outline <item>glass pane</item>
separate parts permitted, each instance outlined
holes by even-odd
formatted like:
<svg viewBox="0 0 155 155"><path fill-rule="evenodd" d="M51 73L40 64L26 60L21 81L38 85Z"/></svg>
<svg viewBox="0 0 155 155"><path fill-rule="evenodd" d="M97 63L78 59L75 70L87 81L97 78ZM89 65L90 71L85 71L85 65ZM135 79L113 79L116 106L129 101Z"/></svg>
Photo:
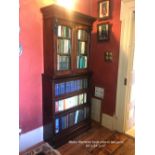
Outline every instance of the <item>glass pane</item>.
<svg viewBox="0 0 155 155"><path fill-rule="evenodd" d="M88 38L87 34L88 35L86 31L84 30L78 30L78 37L77 35L79 41L80 40L87 40L87 36Z"/></svg>
<svg viewBox="0 0 155 155"><path fill-rule="evenodd" d="M78 44L78 53L81 54L85 54L86 52L86 42L82 41L79 41Z"/></svg>
<svg viewBox="0 0 155 155"><path fill-rule="evenodd" d="M58 37L62 37L71 38L71 28L70 28L66 26L58 25L58 29L57 33Z"/></svg>
<svg viewBox="0 0 155 155"><path fill-rule="evenodd" d="M80 55L78 56L77 57L77 67L78 69L87 68L87 56L84 56Z"/></svg>
<svg viewBox="0 0 155 155"><path fill-rule="evenodd" d="M57 46L57 53L62 54L70 54L71 48L71 41L67 39L58 39Z"/></svg>
<svg viewBox="0 0 155 155"><path fill-rule="evenodd" d="M70 65L71 61L70 63L71 59L70 61L70 56L65 56L57 55L57 70L69 70L70 69Z"/></svg>

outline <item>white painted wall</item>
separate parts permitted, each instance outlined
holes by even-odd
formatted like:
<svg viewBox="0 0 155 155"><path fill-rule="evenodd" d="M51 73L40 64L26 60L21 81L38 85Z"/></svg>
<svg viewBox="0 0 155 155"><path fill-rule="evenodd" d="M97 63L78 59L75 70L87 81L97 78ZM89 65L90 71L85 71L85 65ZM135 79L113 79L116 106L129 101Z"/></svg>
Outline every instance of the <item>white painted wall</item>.
<svg viewBox="0 0 155 155"><path fill-rule="evenodd" d="M30 131L26 133L20 135L19 144L19 150L20 152L26 150L28 148L33 146L34 145L39 143L43 141L43 128L42 126L38 128Z"/></svg>

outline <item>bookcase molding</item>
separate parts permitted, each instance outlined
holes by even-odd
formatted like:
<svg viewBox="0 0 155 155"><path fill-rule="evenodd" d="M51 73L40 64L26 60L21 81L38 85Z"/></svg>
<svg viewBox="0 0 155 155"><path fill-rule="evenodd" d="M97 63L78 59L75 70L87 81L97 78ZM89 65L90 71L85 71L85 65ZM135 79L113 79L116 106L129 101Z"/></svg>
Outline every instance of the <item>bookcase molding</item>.
<svg viewBox="0 0 155 155"><path fill-rule="evenodd" d="M57 147L63 144L72 138L89 129L90 127L90 111L91 113L90 104L90 79L92 74L89 70L89 56L91 36L91 30L92 24L96 19L92 17L73 11L72 12L54 4L40 9L43 15L43 39L44 51L43 55L44 59L44 72L42 75L42 83L43 105L43 122L44 134L43 136L45 141L49 142L52 146Z"/></svg>

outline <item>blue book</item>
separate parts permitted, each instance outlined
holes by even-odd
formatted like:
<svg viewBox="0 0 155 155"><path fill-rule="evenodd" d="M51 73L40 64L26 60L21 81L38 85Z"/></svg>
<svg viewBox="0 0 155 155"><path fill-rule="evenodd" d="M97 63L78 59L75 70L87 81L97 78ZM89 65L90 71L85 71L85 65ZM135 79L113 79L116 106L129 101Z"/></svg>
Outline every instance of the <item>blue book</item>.
<svg viewBox="0 0 155 155"><path fill-rule="evenodd" d="M66 81L66 87L65 92L67 93L71 92L71 85L69 80L67 83Z"/></svg>
<svg viewBox="0 0 155 155"><path fill-rule="evenodd" d="M73 84L73 91L76 91L76 81L74 79Z"/></svg>
<svg viewBox="0 0 155 155"><path fill-rule="evenodd" d="M59 84L55 84L55 96L58 96L59 94Z"/></svg>
<svg viewBox="0 0 155 155"><path fill-rule="evenodd" d="M64 117L61 117L61 125L62 129L68 128L67 127L67 121L66 116L62 116Z"/></svg>
<svg viewBox="0 0 155 155"><path fill-rule="evenodd" d="M65 83L60 83L60 93L61 95L65 93Z"/></svg>
<svg viewBox="0 0 155 155"><path fill-rule="evenodd" d="M80 80L81 82L80 78L78 81L77 79L77 86L78 90L82 89L80 87Z"/></svg>
<svg viewBox="0 0 155 155"><path fill-rule="evenodd" d="M60 130L59 125L59 118L56 118L55 121L55 133L59 133L59 128Z"/></svg>
<svg viewBox="0 0 155 155"><path fill-rule="evenodd" d="M78 123L79 111L78 109L75 113L75 117L74 124L77 124Z"/></svg>
<svg viewBox="0 0 155 155"><path fill-rule="evenodd" d="M74 81L70 81L71 87L71 92L75 91L74 90Z"/></svg>
<svg viewBox="0 0 155 155"><path fill-rule="evenodd" d="M78 87L78 80L76 80L75 83L75 91L79 90Z"/></svg>

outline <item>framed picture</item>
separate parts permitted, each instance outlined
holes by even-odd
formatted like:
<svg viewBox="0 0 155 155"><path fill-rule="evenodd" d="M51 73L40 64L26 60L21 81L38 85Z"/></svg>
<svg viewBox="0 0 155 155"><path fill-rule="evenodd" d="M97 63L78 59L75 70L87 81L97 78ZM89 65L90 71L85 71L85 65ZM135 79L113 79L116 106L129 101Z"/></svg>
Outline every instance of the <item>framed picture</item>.
<svg viewBox="0 0 155 155"><path fill-rule="evenodd" d="M108 19L110 16L110 4L109 0L101 0L103 1L99 1L98 4L98 18L101 19Z"/></svg>
<svg viewBox="0 0 155 155"><path fill-rule="evenodd" d="M109 40L109 34L110 24L106 23L102 23L104 24L98 24L97 27L97 33L98 41L105 41Z"/></svg>

